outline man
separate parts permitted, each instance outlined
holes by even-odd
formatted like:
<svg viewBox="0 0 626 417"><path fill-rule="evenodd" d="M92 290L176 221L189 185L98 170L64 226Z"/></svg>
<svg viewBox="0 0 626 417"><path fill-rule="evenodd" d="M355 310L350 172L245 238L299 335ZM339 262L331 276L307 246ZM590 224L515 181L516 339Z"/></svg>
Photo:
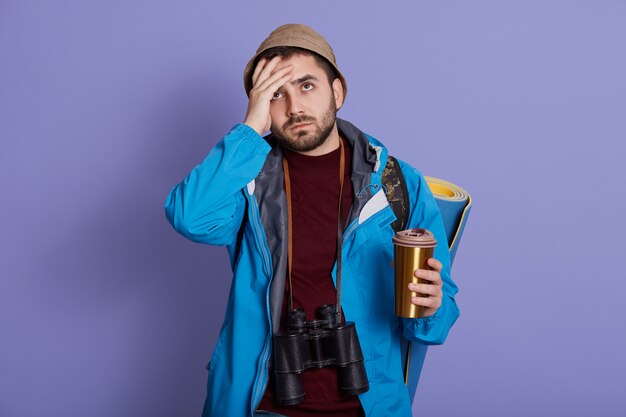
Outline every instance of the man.
<svg viewBox="0 0 626 417"><path fill-rule="evenodd" d="M381 181L388 154L385 146L350 123L335 117L345 100L347 89L345 79L338 69L332 49L321 35L305 25L288 24L278 28L263 42L245 69L244 82L249 101L244 123L237 124L185 178L171 190L165 205L167 218L176 230L195 242L227 246L234 274L225 319L208 368L208 389L203 416L243 416L266 415L301 416L411 416L410 396L404 383L400 352L401 337L423 344L442 344L459 313L453 297L457 289L450 277L450 261L442 219L432 195L421 173L399 160L410 203L407 228L422 227L432 231L438 242L433 258L427 260L431 270L416 270L414 274L429 283L409 287L425 295L408 301L425 308L425 318L400 318L394 315L393 222L397 219L388 203ZM286 407L278 404L273 362L274 334L286 331L286 311L301 307L311 322L319 305L335 304L340 289L340 320L355 322L370 390L356 395L341 395L338 389L337 368L330 366L306 370L299 375L305 394L303 401Z"/></svg>

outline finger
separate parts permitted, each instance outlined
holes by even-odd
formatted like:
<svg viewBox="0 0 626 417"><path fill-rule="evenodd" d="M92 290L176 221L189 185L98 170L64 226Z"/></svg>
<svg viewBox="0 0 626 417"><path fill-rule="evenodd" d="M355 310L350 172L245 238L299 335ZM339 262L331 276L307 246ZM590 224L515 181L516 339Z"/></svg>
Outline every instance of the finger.
<svg viewBox="0 0 626 417"><path fill-rule="evenodd" d="M434 285L424 284L414 284L412 283L408 285L409 290L425 295L437 297L442 297L442 291L440 287Z"/></svg>
<svg viewBox="0 0 626 417"><path fill-rule="evenodd" d="M435 308L439 306L440 305L437 299L436 298L420 297L411 297L411 303L415 304L415 305L427 307L431 308Z"/></svg>
<svg viewBox="0 0 626 417"><path fill-rule="evenodd" d="M256 90L260 92L270 91L273 93L284 84L287 80L293 76L292 71L294 66L290 65L285 67L284 67L277 71L259 85Z"/></svg>
<svg viewBox="0 0 626 417"><path fill-rule="evenodd" d="M430 270L420 269L416 269L414 272L415 277L429 281L433 284L439 284L441 281L441 277L439 273L440 272Z"/></svg>
<svg viewBox="0 0 626 417"><path fill-rule="evenodd" d="M277 56L276 56L266 63L257 78L257 83L261 83L265 80L271 75L273 70L279 63L282 58L283 57Z"/></svg>
<svg viewBox="0 0 626 417"><path fill-rule="evenodd" d="M282 59L282 56L276 56L269 61L265 58L261 58L257 64L254 73L252 77L253 86L256 84L260 76L264 69L269 69L265 73L267 75L271 74L273 68L277 66Z"/></svg>
<svg viewBox="0 0 626 417"><path fill-rule="evenodd" d="M257 64L254 70L252 77L252 85L254 86L256 83L257 79L267 60L265 58L261 58Z"/></svg>
<svg viewBox="0 0 626 417"><path fill-rule="evenodd" d="M430 258L427 260L427 264L435 270L439 272L441 272L442 268L443 268L443 264L435 258Z"/></svg>

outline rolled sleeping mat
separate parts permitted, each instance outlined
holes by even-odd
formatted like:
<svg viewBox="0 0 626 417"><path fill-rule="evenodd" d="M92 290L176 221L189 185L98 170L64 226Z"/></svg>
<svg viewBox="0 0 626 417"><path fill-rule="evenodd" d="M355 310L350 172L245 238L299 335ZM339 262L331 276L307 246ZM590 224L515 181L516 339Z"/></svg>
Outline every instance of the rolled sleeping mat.
<svg viewBox="0 0 626 417"><path fill-rule="evenodd" d="M443 221L450 252L451 267L454 260L471 208L472 203L471 196L462 188L450 182L434 177L424 176L439 208ZM423 364L428 346L404 340L401 346L402 351L403 365L406 384L413 404Z"/></svg>
<svg viewBox="0 0 626 417"><path fill-rule="evenodd" d="M434 177L424 176L436 201L443 219L445 229L450 251L451 265L453 261L464 230L467 219L471 210L472 201L470 195L462 188L450 182Z"/></svg>

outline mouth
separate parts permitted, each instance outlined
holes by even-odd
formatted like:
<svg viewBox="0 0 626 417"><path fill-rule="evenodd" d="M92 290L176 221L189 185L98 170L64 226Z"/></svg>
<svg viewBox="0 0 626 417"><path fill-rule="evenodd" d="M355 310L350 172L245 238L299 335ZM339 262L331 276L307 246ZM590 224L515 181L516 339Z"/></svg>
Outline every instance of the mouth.
<svg viewBox="0 0 626 417"><path fill-rule="evenodd" d="M311 124L312 123L300 123L295 125L294 125L289 129L294 130L300 128L306 127L307 126Z"/></svg>

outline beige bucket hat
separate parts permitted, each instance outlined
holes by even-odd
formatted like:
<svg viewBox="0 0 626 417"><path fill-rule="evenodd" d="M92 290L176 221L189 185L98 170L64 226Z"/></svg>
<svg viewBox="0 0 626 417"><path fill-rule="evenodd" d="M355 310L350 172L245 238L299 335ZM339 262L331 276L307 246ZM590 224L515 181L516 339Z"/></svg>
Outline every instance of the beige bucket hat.
<svg viewBox="0 0 626 417"><path fill-rule="evenodd" d="M254 55L247 64L244 71L244 84L246 92L248 96L252 86L252 82L253 66L258 56L263 52L268 49L279 46L289 46L302 48L317 53L329 62L335 69L343 85L344 99L347 94L347 85L344 77L338 68L334 52L324 37L308 26L301 24L285 24L275 29L261 44Z"/></svg>

